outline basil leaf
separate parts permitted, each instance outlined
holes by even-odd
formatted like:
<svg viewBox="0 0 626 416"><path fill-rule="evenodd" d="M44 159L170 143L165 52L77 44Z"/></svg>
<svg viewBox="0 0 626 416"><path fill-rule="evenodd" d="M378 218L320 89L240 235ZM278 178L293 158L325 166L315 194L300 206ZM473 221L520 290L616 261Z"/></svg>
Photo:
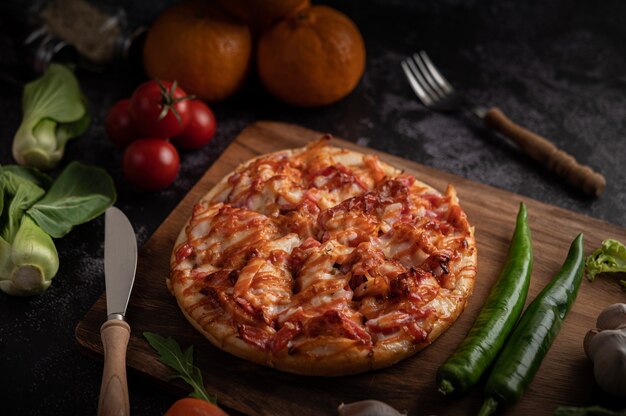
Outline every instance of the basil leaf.
<svg viewBox="0 0 626 416"><path fill-rule="evenodd" d="M89 221L103 213L106 209L113 204L116 198L116 192L112 179L103 169L82 164L78 162L72 162L66 167L53 184L46 195L28 210L27 214L45 231L54 238L60 238L67 234L75 226Z"/></svg>
<svg viewBox="0 0 626 416"><path fill-rule="evenodd" d="M182 379L190 385L193 389L191 396L215 404L217 400L213 397L208 395L204 387L202 376L200 369L193 365L193 344L183 353L179 344L171 337L165 338L155 333L145 332L143 334L150 344L160 355L159 360L179 373L176 377Z"/></svg>

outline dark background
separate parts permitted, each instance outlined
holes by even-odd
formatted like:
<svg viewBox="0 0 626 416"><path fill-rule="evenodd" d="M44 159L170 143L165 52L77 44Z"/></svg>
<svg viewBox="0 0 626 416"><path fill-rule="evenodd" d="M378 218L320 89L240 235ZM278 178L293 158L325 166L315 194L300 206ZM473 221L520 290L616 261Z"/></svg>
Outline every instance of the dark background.
<svg viewBox="0 0 626 416"><path fill-rule="evenodd" d="M354 92L339 103L321 109L305 110L288 107L267 95L253 78L236 97L213 106L220 127L212 143L199 151L181 153L181 171L173 187L156 194L139 194L128 187L121 175L121 153L108 142L102 124L108 108L118 100L129 95L142 78L129 68L119 67L98 74L79 69L77 74L94 116L88 133L68 145L66 154L55 174L72 159L105 167L114 178L118 192L117 205L131 218L140 246L233 139L247 124L263 118L297 123L475 180L626 227L626 48L626 1L481 1L477 0L365 1L336 1L332 5L353 18L364 36L368 55L365 75ZM50 288L38 298L15 298L0 293L0 413L9 415L96 414L102 364L80 354L74 340L74 327L103 291L103 220L99 218L56 241L62 265ZM420 49L426 49L445 75L473 100L502 108L511 118L552 140L556 145L607 176L606 192L598 199L590 199L573 190L518 151L504 139L485 130L473 120L428 112L416 99L400 69L400 59ZM12 163L11 141L20 121L21 86L32 77L24 66L23 19L27 2L9 2L0 7L0 164ZM133 374L129 376L131 410L134 415L160 415L178 398ZM112 1L100 2L109 9L124 5L132 24L148 24L168 2Z"/></svg>

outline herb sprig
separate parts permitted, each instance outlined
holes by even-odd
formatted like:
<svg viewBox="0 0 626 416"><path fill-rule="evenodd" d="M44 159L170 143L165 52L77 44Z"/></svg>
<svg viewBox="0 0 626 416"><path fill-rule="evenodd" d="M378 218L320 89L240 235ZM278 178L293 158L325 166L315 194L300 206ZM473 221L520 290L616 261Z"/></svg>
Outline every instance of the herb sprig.
<svg viewBox="0 0 626 416"><path fill-rule="evenodd" d="M200 369L193 364L193 345L190 346L184 353L178 343L172 337L165 338L155 333L149 332L144 332L143 334L147 341L160 355L159 360L166 365L176 370L179 374L173 377L182 379L194 389L190 394L191 397L197 398L211 403L216 404L216 398L208 394L205 390Z"/></svg>

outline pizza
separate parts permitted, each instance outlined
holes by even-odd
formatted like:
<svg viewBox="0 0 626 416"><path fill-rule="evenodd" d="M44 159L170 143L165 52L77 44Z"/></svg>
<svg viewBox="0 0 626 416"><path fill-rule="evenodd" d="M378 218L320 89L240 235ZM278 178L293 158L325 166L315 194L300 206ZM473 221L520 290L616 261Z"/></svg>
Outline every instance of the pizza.
<svg viewBox="0 0 626 416"><path fill-rule="evenodd" d="M214 345L241 358L289 372L307 375L336 376L386 367L408 357L431 343L458 318L473 290L477 267L477 253L473 229L459 203L454 187L449 184L443 194L374 156L332 146L327 136L303 148L272 153L248 161L222 180L194 206L191 216L179 235L171 257L171 269L167 283L185 317Z"/></svg>

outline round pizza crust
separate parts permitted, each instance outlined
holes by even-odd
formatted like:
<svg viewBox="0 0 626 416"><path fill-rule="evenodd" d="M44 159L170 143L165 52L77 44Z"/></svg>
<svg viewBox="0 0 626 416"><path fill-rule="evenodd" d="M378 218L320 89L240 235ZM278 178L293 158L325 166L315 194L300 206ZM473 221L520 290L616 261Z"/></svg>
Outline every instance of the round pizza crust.
<svg viewBox="0 0 626 416"><path fill-rule="evenodd" d="M182 286L173 284L169 277L166 282L169 289L174 296L183 314L196 329L215 346L238 357L260 365L265 365L279 370L302 375L315 376L339 376L358 373L390 366L413 355L431 344L447 329L452 325L464 310L473 291L477 267L477 253L474 235L474 227L469 227L468 241L471 248L471 255L463 257L460 267L471 271L457 278L453 296L458 300L446 319L436 321L424 342L415 343L407 340L374 348L370 351L352 349L327 357L313 359L309 356L293 355L283 355L277 358L270 352L255 348L243 340L232 326L217 322L204 326L200 324L194 315L188 311L187 297ZM210 201L228 188L229 178L260 159L278 155L294 156L307 148L283 150L258 156L243 163L219 181L198 203ZM178 235L171 257L171 265L176 263L176 248L186 242L186 230L192 218L189 218ZM364 154L351 150L328 145L329 149L341 150L355 164L361 163ZM392 177L404 172L379 159L386 174ZM416 184L440 194L437 190L416 178Z"/></svg>

